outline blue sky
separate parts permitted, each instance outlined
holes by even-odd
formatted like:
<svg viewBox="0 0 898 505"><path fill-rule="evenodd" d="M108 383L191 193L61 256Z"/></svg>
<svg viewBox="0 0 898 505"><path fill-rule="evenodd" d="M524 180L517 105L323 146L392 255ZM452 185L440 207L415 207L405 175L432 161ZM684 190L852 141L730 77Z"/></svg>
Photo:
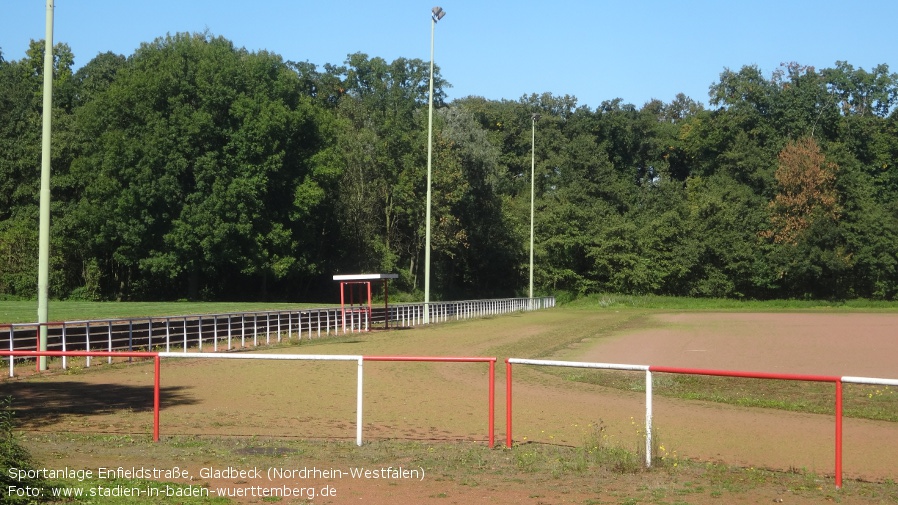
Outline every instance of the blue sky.
<svg viewBox="0 0 898 505"><path fill-rule="evenodd" d="M532 93L576 96L579 104L593 108L614 97L638 106L655 97L669 103L680 92L707 105L708 88L725 68L738 69L745 65L757 65L767 77L783 63L792 61L821 68L833 67L838 59L867 70L884 62L892 72L898 72L898 30L893 29L898 10L896 0L756 0L752 2L697 0L664 1L484 0L404 0L331 2L319 0L55 0L54 41L70 44L79 67L104 51L130 56L139 45L169 33L207 31L226 38L250 51L269 50L287 60L342 64L350 53L361 52L391 61L398 57L430 59L430 8L439 3L447 13L435 28L435 61L452 87L447 90L450 100L472 95L493 99L515 100ZM46 0L1 0L0 5L0 47L6 60L21 60L31 39L44 39Z"/></svg>

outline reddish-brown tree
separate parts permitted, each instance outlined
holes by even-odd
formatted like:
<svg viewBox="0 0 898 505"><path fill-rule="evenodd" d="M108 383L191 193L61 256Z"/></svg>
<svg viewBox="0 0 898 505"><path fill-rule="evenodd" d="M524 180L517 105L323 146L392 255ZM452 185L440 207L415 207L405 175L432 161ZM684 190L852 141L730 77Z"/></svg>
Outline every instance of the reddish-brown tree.
<svg viewBox="0 0 898 505"><path fill-rule="evenodd" d="M826 160L817 143L813 138L807 137L787 144L778 156L778 166L775 176L781 190L770 203L771 228L762 234L767 238L771 238L778 243L796 244L801 235L816 219L827 218L834 220L839 218L840 210L835 182L838 166Z"/></svg>

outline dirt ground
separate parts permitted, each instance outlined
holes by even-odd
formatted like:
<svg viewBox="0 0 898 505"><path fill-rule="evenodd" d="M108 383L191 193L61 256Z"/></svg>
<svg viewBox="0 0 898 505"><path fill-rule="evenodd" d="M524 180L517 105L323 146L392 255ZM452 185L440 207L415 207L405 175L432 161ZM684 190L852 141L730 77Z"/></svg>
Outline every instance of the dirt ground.
<svg viewBox="0 0 898 505"><path fill-rule="evenodd" d="M585 362L632 363L678 367L800 374L898 378L895 356L898 349L898 316L892 314L691 313L656 315L654 327L625 332L604 341L578 356ZM712 404L699 407L678 401L660 400L655 410L656 422L669 443L681 447L697 447L712 439L718 447L703 449L703 457L717 457L729 462L782 469L792 467L827 472L834 466L834 417L778 412L761 412ZM869 479L894 479L898 473L898 428L895 424L845 418L843 430L845 476ZM691 419L691 426L678 424L678 420ZM716 443L726 439L724 446Z"/></svg>
<svg viewBox="0 0 898 505"><path fill-rule="evenodd" d="M505 442L505 357L518 357L739 370L896 378L898 314L631 313L554 310L533 314L507 316L420 329L370 333L346 339L263 351L280 353L433 356L494 356L500 359L496 369L495 443ZM355 440L356 363L175 359L162 362L162 442L190 435L210 437ZM52 447L41 438L45 433L106 433L113 438L125 434L149 436L152 367L143 365L86 373L51 374L35 380L11 380L0 385L0 395L16 395L18 415L33 442L32 453L47 464L91 468L127 465L188 468L195 477L204 465L225 463L211 455L179 452L177 458L164 450L136 454L112 446L85 448L56 441ZM654 427L668 454L687 459L785 471L798 470L831 476L834 468L834 417L655 397ZM487 363L365 362L363 435L366 443L381 440L419 440L426 443L487 442ZM615 443L634 449L640 444L645 395L570 381L529 366L516 365L513 371L513 433L514 442L579 446L599 423ZM428 476L422 480L320 479L340 489L338 497L316 498L314 503L501 503L638 503L627 496L628 486L649 497L660 476L645 474L565 487L547 478L489 481L476 486ZM845 419L843 464L845 479L895 480L898 475L898 427L894 423ZM725 496L726 503L815 503L819 498L785 497L783 489L767 489ZM353 465L351 454L335 461L303 461L302 456L286 456L289 465L332 464L345 468ZM251 478L202 479L208 485L247 486L256 482ZM681 497L679 503L721 503L712 492ZM244 498L241 503L263 503L261 498ZM880 503L852 498L841 503ZM266 486L291 483L283 479L266 482ZM236 458L229 466L249 464Z"/></svg>

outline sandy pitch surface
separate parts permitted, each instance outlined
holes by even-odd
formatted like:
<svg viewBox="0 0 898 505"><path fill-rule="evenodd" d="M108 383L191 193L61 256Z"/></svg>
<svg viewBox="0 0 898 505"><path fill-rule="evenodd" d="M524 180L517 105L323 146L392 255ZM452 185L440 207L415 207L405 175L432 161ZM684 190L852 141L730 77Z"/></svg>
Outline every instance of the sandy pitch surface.
<svg viewBox="0 0 898 505"><path fill-rule="evenodd" d="M656 324L604 339L578 356L582 361L778 373L898 378L898 314L720 313L677 313L653 315ZM667 442L696 457L713 458L748 466L755 465L779 469L809 468L819 472L831 472L834 465L834 416L792 413L762 409L747 409L711 403L674 401L656 398L655 421ZM894 479L898 471L898 427L891 423L844 418L843 431L843 466L846 477L873 479Z"/></svg>
<svg viewBox="0 0 898 505"><path fill-rule="evenodd" d="M610 332L597 330L615 316L612 312L555 311L466 322L453 325L359 336L358 341L281 349L273 352L388 355L496 356L496 443L505 442L504 358L511 357L503 354L505 346L549 348L558 327L584 334L581 343L558 350L552 359L808 374L848 375L897 378L898 314L699 313L651 313L637 323ZM352 440L354 434L355 364L323 363L248 362L244 360L180 360L163 364L162 437L175 435L250 436L282 436ZM784 470L794 468L832 475L834 464L834 417L655 397L653 424L668 450L681 457ZM365 439L486 440L486 364L372 363L365 363ZM620 442L637 446L636 433L644 417L644 395L566 380L526 366L514 367L514 441L581 445L588 426L601 421ZM43 377L38 383L56 385L57 389L33 388L35 413L22 412L33 430L146 433L145 399L152 373L145 369L124 368L75 378L64 375ZM556 496L548 502L531 499L534 490L509 485L490 491L431 480L413 485L368 487L362 482L342 485L352 501L332 500L327 503L396 503L429 496L436 503L540 503L583 502L589 495ZM898 426L894 423L844 419L844 477L894 480L898 474ZM122 399L113 409L84 402L98 396ZM96 456L81 453L78 465L110 464ZM17 388L21 393L31 382L4 383L3 394Z"/></svg>

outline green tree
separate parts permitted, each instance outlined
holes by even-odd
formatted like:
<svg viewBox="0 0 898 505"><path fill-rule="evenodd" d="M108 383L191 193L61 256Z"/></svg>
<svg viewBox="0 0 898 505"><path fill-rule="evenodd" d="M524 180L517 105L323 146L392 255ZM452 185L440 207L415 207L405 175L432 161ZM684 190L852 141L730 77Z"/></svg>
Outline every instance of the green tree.
<svg viewBox="0 0 898 505"><path fill-rule="evenodd" d="M44 42L32 40L24 58L18 61L0 61L0 135L0 293L20 297L34 297L37 290L37 238L41 160L42 125L43 67ZM67 137L72 109L72 73L73 55L66 44L56 44L54 50L53 149L50 162L53 174L64 174L71 158ZM50 292L57 295L64 290L64 273L62 267L64 250L52 232L51 262L54 267L51 271ZM51 179L52 215L57 216L66 202L59 198L60 189L64 189L64 178Z"/></svg>
<svg viewBox="0 0 898 505"><path fill-rule="evenodd" d="M114 81L79 112L82 151L72 172L85 182L73 215L79 240L89 244L104 276L104 291L118 297L157 297L180 293L192 297L220 296L251 282L264 297L269 282L311 272L314 262L297 242L314 218L318 201L296 197L297 186L312 185L308 162L317 150L318 140L311 107L301 95L298 77L275 55L235 49L228 40L204 34L177 34L141 46L115 74Z"/></svg>
<svg viewBox="0 0 898 505"><path fill-rule="evenodd" d="M502 175L498 162L499 152L489 141L487 132L481 128L474 116L463 106L454 106L439 110L442 127L440 131L441 155L435 182L435 190L439 196L435 201L434 209L435 233L434 247L440 267L438 271L444 278L444 291L449 296L514 295L522 285L518 269L522 250L513 231L507 208L498 192L499 182Z"/></svg>
<svg viewBox="0 0 898 505"><path fill-rule="evenodd" d="M759 235L769 225L764 198L754 193L750 187L727 176L718 174L707 177L691 177L687 180L686 193L690 228L699 251L687 294L694 296L745 298L762 298L770 295L769 286L764 279L768 279Z"/></svg>
<svg viewBox="0 0 898 505"><path fill-rule="evenodd" d="M368 269L401 272L400 287L415 289L424 245L422 233L424 216L426 148L426 117L424 113L430 76L429 65L422 61L401 58L389 63L381 59L358 53L348 56L344 67L330 68L340 78L342 93L336 108L338 131L335 139L342 155L338 210L344 232L347 251L341 267L350 270ZM448 86L435 70L435 107L442 106L443 87ZM437 125L435 138L440 134Z"/></svg>

